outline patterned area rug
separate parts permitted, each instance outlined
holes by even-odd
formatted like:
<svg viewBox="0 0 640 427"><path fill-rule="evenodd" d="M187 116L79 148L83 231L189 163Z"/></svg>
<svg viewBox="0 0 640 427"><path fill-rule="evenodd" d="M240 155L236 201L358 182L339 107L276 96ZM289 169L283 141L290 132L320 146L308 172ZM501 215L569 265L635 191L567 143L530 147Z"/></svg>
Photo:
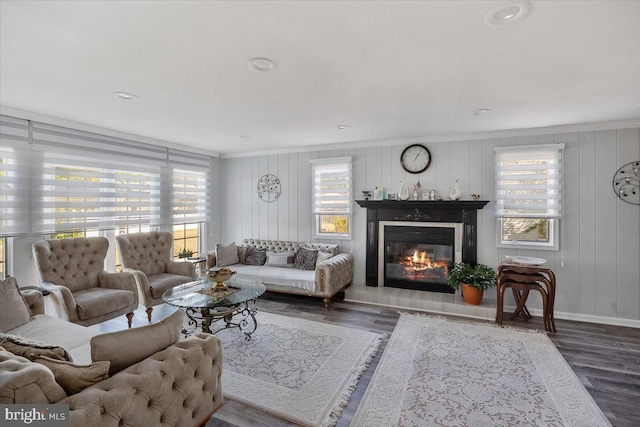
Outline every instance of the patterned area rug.
<svg viewBox="0 0 640 427"><path fill-rule="evenodd" d="M378 334L301 319L288 317L262 312L257 312L258 326L249 342L237 329L222 330L216 334L222 341L223 351L223 392L225 397L259 409L301 425L312 426L329 426L335 424L362 374L375 354L383 336Z"/></svg>
<svg viewBox="0 0 640 427"><path fill-rule="evenodd" d="M610 424L546 334L542 333L427 316L402 314L398 322L351 425L356 426L525 426L609 426Z"/></svg>

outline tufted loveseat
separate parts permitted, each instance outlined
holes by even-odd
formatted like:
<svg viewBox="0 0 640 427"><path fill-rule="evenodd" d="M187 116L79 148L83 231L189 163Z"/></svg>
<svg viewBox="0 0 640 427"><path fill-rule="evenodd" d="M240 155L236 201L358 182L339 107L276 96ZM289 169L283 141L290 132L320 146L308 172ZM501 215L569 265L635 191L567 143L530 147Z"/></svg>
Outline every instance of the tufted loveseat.
<svg viewBox="0 0 640 427"><path fill-rule="evenodd" d="M282 268L263 265L246 265L242 263L233 264L228 267L237 272L236 278L250 278L262 281L269 291L305 295L323 298L327 310L332 297L338 292L350 285L353 279L354 259L352 253L338 253L338 246L330 244L267 240L243 239L243 246L238 246L239 257L242 261L244 249L249 246L278 253L296 251L303 247L331 253L333 257L317 263L315 270L300 270L293 268ZM207 269L217 266L216 251L207 252Z"/></svg>
<svg viewBox="0 0 640 427"><path fill-rule="evenodd" d="M14 278L0 282L0 331L5 333L65 347L77 364L89 364L94 355L99 360L112 360L99 357L93 341L100 340L108 355L114 355L119 362L111 361L110 377L69 396L59 384L48 367L12 353L0 347L0 404L45 404L56 403L69 405L70 425L74 427L95 426L189 426L204 425L210 417L222 404L221 374L222 370L222 354L219 338L209 334L197 334L178 342L183 313L178 311L163 321L152 325L105 334L44 314L43 295L37 291L20 292ZM145 346L149 355L145 357L139 348ZM50 322L56 326L52 328L47 326ZM26 321L23 325L15 324Z"/></svg>
<svg viewBox="0 0 640 427"><path fill-rule="evenodd" d="M146 308L148 320L151 321L153 306L163 303L162 296L164 292L176 286L195 280L196 276L195 268L191 263L173 261L172 253L173 237L170 232L152 232L132 233L115 236L125 272L132 272L136 274L141 302Z"/></svg>

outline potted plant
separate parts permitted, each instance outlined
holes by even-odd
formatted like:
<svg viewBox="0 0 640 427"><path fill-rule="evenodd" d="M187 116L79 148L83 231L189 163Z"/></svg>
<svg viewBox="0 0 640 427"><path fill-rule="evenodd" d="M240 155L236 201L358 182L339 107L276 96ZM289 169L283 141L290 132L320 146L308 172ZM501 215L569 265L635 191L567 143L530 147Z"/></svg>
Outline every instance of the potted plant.
<svg viewBox="0 0 640 427"><path fill-rule="evenodd" d="M475 267L466 263L455 263L449 274L448 281L448 285L452 288L457 290L462 285L462 292L464 300L467 304L478 305L481 303L484 291L485 290L496 286L496 273L494 269L484 264L477 264Z"/></svg>
<svg viewBox="0 0 640 427"><path fill-rule="evenodd" d="M176 254L178 258L182 259L183 258L187 258L192 257L194 252L193 250L189 250L185 248L181 250Z"/></svg>

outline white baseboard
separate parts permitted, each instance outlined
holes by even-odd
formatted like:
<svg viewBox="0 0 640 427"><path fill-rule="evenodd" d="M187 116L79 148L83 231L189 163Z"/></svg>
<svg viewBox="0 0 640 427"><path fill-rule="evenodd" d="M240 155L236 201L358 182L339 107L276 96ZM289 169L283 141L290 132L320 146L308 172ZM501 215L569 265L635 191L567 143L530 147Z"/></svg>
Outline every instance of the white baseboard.
<svg viewBox="0 0 640 427"><path fill-rule="evenodd" d="M640 320L633 319L619 318L591 315L576 313L563 312L555 311L554 314L555 319L559 319L566 320L583 322L599 324L603 324L636 328L640 328ZM529 309L529 312L533 315L538 316L542 316L542 309ZM505 312L514 311L515 309L515 305L510 307L505 307Z"/></svg>

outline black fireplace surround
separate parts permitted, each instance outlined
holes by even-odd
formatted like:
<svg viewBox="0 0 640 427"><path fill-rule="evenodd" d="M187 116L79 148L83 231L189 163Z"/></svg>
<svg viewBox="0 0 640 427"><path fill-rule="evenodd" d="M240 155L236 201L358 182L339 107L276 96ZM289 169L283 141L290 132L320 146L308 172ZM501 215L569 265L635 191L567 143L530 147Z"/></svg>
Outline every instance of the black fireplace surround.
<svg viewBox="0 0 640 427"><path fill-rule="evenodd" d="M367 209L366 274L366 286L378 286L378 253L379 221L435 222L458 223L463 224L462 235L462 261L473 265L477 264L477 210L481 209L490 201L408 201L386 200L379 201L363 200L355 200L359 205Z"/></svg>

